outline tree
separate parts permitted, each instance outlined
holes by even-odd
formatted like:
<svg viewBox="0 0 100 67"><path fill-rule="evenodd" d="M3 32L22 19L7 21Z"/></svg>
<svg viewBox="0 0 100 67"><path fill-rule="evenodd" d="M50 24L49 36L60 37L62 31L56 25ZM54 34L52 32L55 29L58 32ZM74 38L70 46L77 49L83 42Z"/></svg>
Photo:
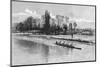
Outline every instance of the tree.
<svg viewBox="0 0 100 67"><path fill-rule="evenodd" d="M46 9L45 14L45 21L44 28L43 29L44 33L49 34L50 24L50 15L48 11Z"/></svg>
<svg viewBox="0 0 100 67"><path fill-rule="evenodd" d="M59 25L57 25L56 28L56 34L59 34L61 29Z"/></svg>
<svg viewBox="0 0 100 67"><path fill-rule="evenodd" d="M32 29L33 17L31 16L27 18L24 22L25 26L23 27L26 27L26 30L32 30Z"/></svg>
<svg viewBox="0 0 100 67"><path fill-rule="evenodd" d="M74 32L75 32L77 25L77 23L75 21L73 24L74 28Z"/></svg>
<svg viewBox="0 0 100 67"><path fill-rule="evenodd" d="M63 25L64 33L65 35L66 33L66 32L68 29L67 24L65 24Z"/></svg>
<svg viewBox="0 0 100 67"><path fill-rule="evenodd" d="M23 30L23 23L21 22L16 26L16 30L22 32Z"/></svg>
<svg viewBox="0 0 100 67"><path fill-rule="evenodd" d="M73 39L73 34L72 23L70 23L69 26L69 30L72 37Z"/></svg>

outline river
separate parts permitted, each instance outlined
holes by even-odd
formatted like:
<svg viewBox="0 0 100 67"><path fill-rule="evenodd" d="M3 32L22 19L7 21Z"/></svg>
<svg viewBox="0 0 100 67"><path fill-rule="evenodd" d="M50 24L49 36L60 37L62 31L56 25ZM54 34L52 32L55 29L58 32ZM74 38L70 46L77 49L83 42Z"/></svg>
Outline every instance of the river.
<svg viewBox="0 0 100 67"><path fill-rule="evenodd" d="M45 45L45 44L32 41L28 40L19 39L15 37L14 38L15 34L12 39L12 65L21 65L38 64L53 63L67 62L71 62L84 61L91 61L95 60L95 45L87 45L82 43L82 44L74 42L71 42L75 44L75 46L82 48L82 50L73 49L59 46L53 46ZM66 43L71 43L67 41ZM54 41L56 40L52 40L50 41Z"/></svg>

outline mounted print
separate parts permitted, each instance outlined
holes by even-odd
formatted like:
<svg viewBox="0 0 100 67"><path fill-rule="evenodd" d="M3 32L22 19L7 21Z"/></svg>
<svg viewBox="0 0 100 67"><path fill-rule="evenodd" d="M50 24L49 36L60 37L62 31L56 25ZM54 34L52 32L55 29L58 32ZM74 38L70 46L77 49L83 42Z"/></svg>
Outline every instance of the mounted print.
<svg viewBox="0 0 100 67"><path fill-rule="evenodd" d="M66 63L83 62L91 62L96 61L96 6L94 5L88 5L74 4L56 3L43 2L29 1L14 1L12 0L11 3L11 66L20 66L35 65L54 64Z"/></svg>

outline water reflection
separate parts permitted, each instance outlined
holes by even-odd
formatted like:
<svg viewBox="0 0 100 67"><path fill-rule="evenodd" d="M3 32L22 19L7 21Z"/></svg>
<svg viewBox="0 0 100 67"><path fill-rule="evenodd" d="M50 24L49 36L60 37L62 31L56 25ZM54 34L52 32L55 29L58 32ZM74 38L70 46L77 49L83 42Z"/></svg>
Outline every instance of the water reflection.
<svg viewBox="0 0 100 67"><path fill-rule="evenodd" d="M17 40L17 43L16 41L18 48L24 52L26 52L32 54L32 53L36 54L39 50L36 48L38 48L38 44L34 42L30 41L22 40Z"/></svg>
<svg viewBox="0 0 100 67"><path fill-rule="evenodd" d="M51 57L55 58L60 57L64 55L68 55L69 54L71 49L69 48L58 46L49 46L45 44L41 44L30 41L23 40L19 40L17 38L16 42L14 42L16 46L17 44L17 49L20 50L20 51L25 53L26 54L27 53L29 55L33 55L34 58L36 54L37 56L38 54L38 57L42 58L39 60L44 60L42 61L46 63L49 62L49 59L53 59ZM71 50L71 52L72 52L72 51Z"/></svg>
<svg viewBox="0 0 100 67"><path fill-rule="evenodd" d="M13 45L12 50L13 48L13 60L14 62L12 63L16 65L17 63L18 65L21 64L21 65L24 64L36 64L49 63L66 62L74 60L74 61L80 59L81 61L81 59L83 60L87 60L87 59L87 55L91 55L89 54L87 54L90 52L90 50L86 49L85 48L86 47L90 48L90 47L82 45L78 46L80 45L77 46L84 48L84 51L83 49L82 51L78 50L69 48L60 46L49 46L45 44L41 44L34 42L25 40L13 39L14 41L12 42L15 42L11 45ZM84 53L86 52L89 51L88 53L87 53L86 57L85 57ZM73 43L76 47L77 45L76 43L75 45L72 41L72 45ZM93 48L91 46L92 50Z"/></svg>

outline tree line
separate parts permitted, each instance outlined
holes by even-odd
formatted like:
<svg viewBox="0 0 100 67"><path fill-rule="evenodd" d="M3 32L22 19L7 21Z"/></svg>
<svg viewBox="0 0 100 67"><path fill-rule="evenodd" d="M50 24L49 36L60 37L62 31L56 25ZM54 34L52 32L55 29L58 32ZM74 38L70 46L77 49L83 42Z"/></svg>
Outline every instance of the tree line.
<svg viewBox="0 0 100 67"><path fill-rule="evenodd" d="M46 10L44 16L44 20L45 24L44 22L43 27L40 27L40 24L36 25L38 24L36 24L37 22L35 18L31 16L27 18L27 19L22 22L18 23L16 27L16 31L23 32L27 31L38 30L39 32L38 33L48 34L46 35L51 34L57 35L55 34L61 34L66 35L67 34L71 34L73 38L73 34L75 34L77 29L76 30L77 24L76 22L67 24L63 24L63 25L61 28L59 25L55 25L54 23L54 25L50 25L50 21L51 17L49 12Z"/></svg>

